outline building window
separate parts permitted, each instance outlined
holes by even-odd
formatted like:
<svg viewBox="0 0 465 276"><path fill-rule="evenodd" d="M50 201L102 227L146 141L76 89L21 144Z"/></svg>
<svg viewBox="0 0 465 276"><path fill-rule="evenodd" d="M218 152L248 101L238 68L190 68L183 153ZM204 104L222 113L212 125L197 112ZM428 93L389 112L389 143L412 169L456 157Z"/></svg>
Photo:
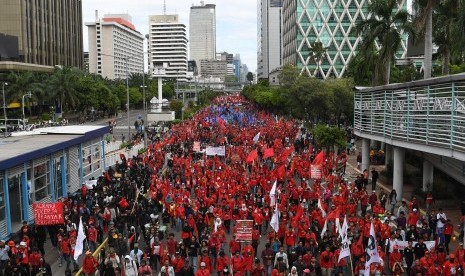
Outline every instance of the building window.
<svg viewBox="0 0 465 276"><path fill-rule="evenodd" d="M50 166L49 161L47 161L36 165L35 163L34 166L33 172L34 178L34 201L40 201L47 197L50 193L50 170L49 172Z"/></svg>
<svg viewBox="0 0 465 276"><path fill-rule="evenodd" d="M5 214L5 203L4 186L4 178L2 177L0 177L0 221L6 220L5 219L6 215Z"/></svg>

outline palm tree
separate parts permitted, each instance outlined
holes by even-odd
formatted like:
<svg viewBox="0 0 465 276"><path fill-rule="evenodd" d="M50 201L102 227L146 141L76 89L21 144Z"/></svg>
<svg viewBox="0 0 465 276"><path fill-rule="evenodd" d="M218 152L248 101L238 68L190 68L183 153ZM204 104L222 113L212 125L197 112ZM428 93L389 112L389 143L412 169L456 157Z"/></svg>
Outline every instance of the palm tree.
<svg viewBox="0 0 465 276"><path fill-rule="evenodd" d="M410 16L407 10L398 9L398 0L373 0L368 8L371 16L357 24L355 31L358 35L362 35L362 42L359 51L366 52L374 45L378 44L378 58L375 68L373 85L389 84L390 70L391 64L395 57L395 54L401 45L403 33L413 33L413 29L409 20Z"/></svg>
<svg viewBox="0 0 465 276"><path fill-rule="evenodd" d="M417 30L424 33L424 65L424 79L430 78L432 69L432 58L433 36L433 11L437 8L441 1L442 0L415 0L413 4L416 15L414 19L414 23Z"/></svg>
<svg viewBox="0 0 465 276"><path fill-rule="evenodd" d="M310 50L311 54L310 54L312 58L315 62L317 66L317 73L315 76L319 75L320 73L321 62L322 60L325 56L327 52L328 47L324 47L321 41L316 41L311 45Z"/></svg>
<svg viewBox="0 0 465 276"><path fill-rule="evenodd" d="M10 85L8 90L7 97L6 101L10 102L21 101L21 97L33 89L34 85L34 74L29 71L23 73L13 72L9 74L8 78L10 82Z"/></svg>
<svg viewBox="0 0 465 276"><path fill-rule="evenodd" d="M65 113L74 108L79 104L79 98L77 89L80 71L74 69L70 67L60 67L56 66L53 75L50 76L48 86L52 92L52 96L57 100L61 108L63 113Z"/></svg>

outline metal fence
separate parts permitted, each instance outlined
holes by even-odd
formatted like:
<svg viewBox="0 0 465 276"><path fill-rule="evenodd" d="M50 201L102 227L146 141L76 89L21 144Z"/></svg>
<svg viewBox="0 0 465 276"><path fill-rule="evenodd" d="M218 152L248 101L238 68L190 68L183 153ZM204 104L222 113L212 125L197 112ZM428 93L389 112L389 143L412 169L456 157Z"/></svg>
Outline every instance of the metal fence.
<svg viewBox="0 0 465 276"><path fill-rule="evenodd" d="M357 91L354 97L354 127L356 133L373 135L386 138L433 146L465 152L465 73L451 76L399 84L394 84Z"/></svg>

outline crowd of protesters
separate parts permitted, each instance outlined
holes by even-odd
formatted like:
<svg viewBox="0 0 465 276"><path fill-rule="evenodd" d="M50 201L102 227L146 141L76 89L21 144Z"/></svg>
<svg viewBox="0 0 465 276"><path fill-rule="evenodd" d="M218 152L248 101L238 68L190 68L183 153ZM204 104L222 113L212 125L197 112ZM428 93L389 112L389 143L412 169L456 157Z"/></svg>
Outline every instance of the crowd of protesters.
<svg viewBox="0 0 465 276"><path fill-rule="evenodd" d="M11 240L6 244L0 242L0 264L6 275L52 275L49 265L44 262L44 243L48 232L52 243L60 253L59 263L65 265L67 273L80 268L73 257L76 244L77 226L81 218L86 234L84 256L80 262L84 275L156 275L175 276L238 275L462 275L465 262L465 250L462 242L453 252L450 248L454 227L442 209L434 210L430 200L427 215L421 215L419 203L415 197L408 202L398 200L394 189L390 194L376 189L377 171L364 172L352 183L344 179L344 169L336 174L337 166L332 160L346 160L345 151L337 158L318 149L311 136L298 121L286 120L259 110L239 96L224 96L216 99L211 106L200 111L191 119L170 127L164 135L153 134L146 153L128 159L124 158L100 177L92 191L85 186L75 195L64 199L66 224L48 228L24 226L18 241ZM370 265L369 271L365 271L365 252L372 223L375 229L380 261ZM350 256L338 261L341 251L340 224L345 218L348 222L347 235L350 242ZM238 220L252 220L254 225L250 240L238 241ZM207 156L205 149L209 146L217 147L225 146L225 156ZM91 255L107 236L109 245L95 257ZM273 215L279 212L279 220L272 223ZM320 169L316 172L311 169L313 165ZM371 189L367 184L371 175Z"/></svg>

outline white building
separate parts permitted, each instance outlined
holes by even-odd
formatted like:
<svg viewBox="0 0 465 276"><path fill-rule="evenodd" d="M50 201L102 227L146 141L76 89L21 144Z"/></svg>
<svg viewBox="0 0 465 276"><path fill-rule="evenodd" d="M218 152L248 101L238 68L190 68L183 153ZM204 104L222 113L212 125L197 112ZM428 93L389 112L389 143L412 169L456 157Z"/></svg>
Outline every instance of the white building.
<svg viewBox="0 0 465 276"><path fill-rule="evenodd" d="M212 4L206 4L202 0L199 6L192 5L190 10L189 29L190 60L195 60L197 64L199 74L202 74L200 63L201 60L214 60L216 53L216 5Z"/></svg>
<svg viewBox="0 0 465 276"><path fill-rule="evenodd" d="M179 15L153 15L149 17L149 52L148 59L151 72L153 73L154 68L166 65L165 72L168 77L175 78L181 81L185 81L188 67L188 61L186 25L179 22Z"/></svg>
<svg viewBox="0 0 465 276"><path fill-rule="evenodd" d="M282 21L281 17L282 7L282 0L259 0L257 10L258 16L257 25L258 23L257 30L257 77L259 79L268 79L269 73L282 65Z"/></svg>
<svg viewBox="0 0 465 276"><path fill-rule="evenodd" d="M144 36L139 32L135 28L131 21L131 17L127 14L106 14L103 18L99 19L96 11L96 21L84 24L88 27L89 55L88 53L89 72L98 74L105 78L114 79L124 79L129 75L133 73L143 73L144 66L143 51L143 44Z"/></svg>

